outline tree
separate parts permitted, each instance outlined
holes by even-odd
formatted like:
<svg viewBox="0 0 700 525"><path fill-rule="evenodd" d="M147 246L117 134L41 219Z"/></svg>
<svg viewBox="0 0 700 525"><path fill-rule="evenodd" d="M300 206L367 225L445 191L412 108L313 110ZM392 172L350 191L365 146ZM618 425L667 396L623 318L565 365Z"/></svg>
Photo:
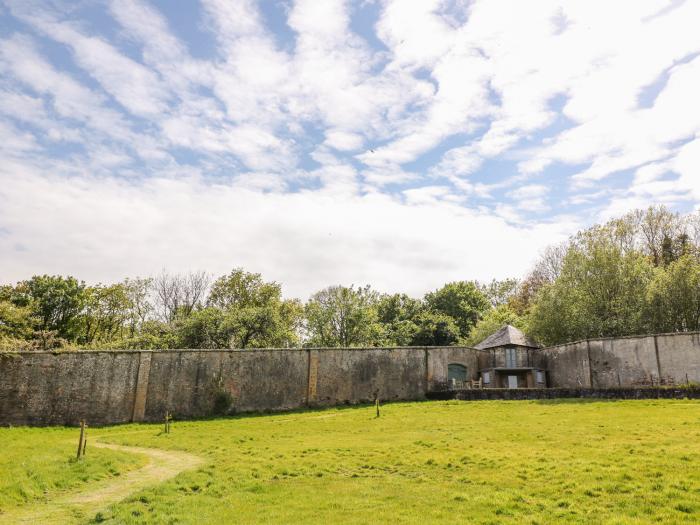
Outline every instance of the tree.
<svg viewBox="0 0 700 525"><path fill-rule="evenodd" d="M314 294L307 303L305 309L305 314L307 338L306 342L307 346L336 347L376 346L380 343L382 335L382 328L378 320L377 302L379 298L378 293L372 290L369 286L359 287L330 286Z"/></svg>
<svg viewBox="0 0 700 525"><path fill-rule="evenodd" d="M12 292L11 300L16 306L28 307L37 321L35 326L37 330L44 333L53 332L57 337L75 342L80 329L80 316L86 300L85 284L72 277L50 276L44 275L34 277L17 285Z"/></svg>
<svg viewBox="0 0 700 525"><path fill-rule="evenodd" d="M459 281L446 284L441 288L425 295L425 300L430 310L447 315L453 319L459 330L461 338L466 338L481 317L489 310L491 306L487 298L479 288L478 284L472 281Z"/></svg>
<svg viewBox="0 0 700 525"><path fill-rule="evenodd" d="M679 215L671 212L664 206L655 207L651 206L645 210L638 210L632 214L637 218L640 230L644 243L644 250L651 258L654 265L657 266L662 265L664 261L664 244L671 242L681 233L682 224ZM668 243L665 248L668 250Z"/></svg>
<svg viewBox="0 0 700 525"><path fill-rule="evenodd" d="M526 319L518 314L512 307L507 304L500 304L485 314L483 318L479 321L470 334L466 342L469 346L473 346L479 343L503 327L504 325L509 324L527 332L527 324Z"/></svg>
<svg viewBox="0 0 700 525"><path fill-rule="evenodd" d="M662 268L656 268L653 280L649 285L647 297L646 322L652 332L661 332L694 331L700 330L700 262L694 257L690 255L684 255Z"/></svg>
<svg viewBox="0 0 700 525"><path fill-rule="evenodd" d="M31 338L33 331L33 327L35 320L32 316L32 310L27 306L18 306L9 301L0 298L0 338L9 338L26 340Z"/></svg>
<svg viewBox="0 0 700 525"><path fill-rule="evenodd" d="M120 348L145 350L179 348L183 347L179 342L181 338L178 337L173 326L158 320L150 319L142 323L139 328L138 332L134 335L118 342Z"/></svg>
<svg viewBox="0 0 700 525"><path fill-rule="evenodd" d="M183 348L228 348L229 344L229 335L221 328L226 314L224 310L214 307L206 307L195 312L191 315L181 320L177 328L177 346Z"/></svg>
<svg viewBox="0 0 700 525"><path fill-rule="evenodd" d="M79 339L79 343L90 344L98 341L107 342L122 338L129 319L129 313L132 306L128 292L123 284L115 284L108 286L98 285L85 288L84 310L82 316L82 329Z"/></svg>
<svg viewBox="0 0 700 525"><path fill-rule="evenodd" d="M225 316L221 325L222 332L228 339L230 348L239 348L290 347L297 346L299 342L299 331L303 309L301 303L296 300L287 300L283 301L273 301L264 306L228 308L225 312Z"/></svg>
<svg viewBox="0 0 700 525"><path fill-rule="evenodd" d="M619 246L604 237L590 236L584 245L570 248L565 259L561 274L556 281L543 287L537 295L529 320L530 332L544 344L553 344L585 338L637 334L645 331L643 316L647 288L653 276L653 266L648 258L637 252L623 253Z"/></svg>
<svg viewBox="0 0 700 525"><path fill-rule="evenodd" d="M493 279L489 284L480 284L480 290L489 301L494 309L495 308L501 305L508 303L511 298L516 294L519 284L519 280L512 278L508 279L500 280Z"/></svg>
<svg viewBox="0 0 700 525"><path fill-rule="evenodd" d="M380 296L377 305L377 317L382 329L382 344L388 346L405 346L414 344L414 340L418 327L415 321L425 308L420 300L412 298L404 294L385 294Z"/></svg>
<svg viewBox="0 0 700 525"><path fill-rule="evenodd" d="M416 330L411 341L411 345L418 346L451 346L456 344L460 341L461 333L454 319L450 316L443 313L425 310L416 317L415 322Z"/></svg>
<svg viewBox="0 0 700 525"><path fill-rule="evenodd" d="M212 285L207 301L208 305L224 309L240 307L262 306L281 298L281 285L276 282L265 282L260 273L249 273L240 268L235 268L228 275L218 278Z"/></svg>
<svg viewBox="0 0 700 525"><path fill-rule="evenodd" d="M194 310L189 314L178 319L175 324L175 332L178 346L201 348L291 347L298 344L302 313L301 304L295 300L282 300L280 284L273 282L265 282L259 274L248 273L238 267L227 275L220 277L213 283L205 308Z"/></svg>
<svg viewBox="0 0 700 525"><path fill-rule="evenodd" d="M128 278L123 281L122 286L128 299L129 310L127 316L127 321L129 332L128 337L133 337L140 328L152 315L154 307L150 299L150 295L153 284L153 278L137 278L132 279Z"/></svg>
<svg viewBox="0 0 700 525"><path fill-rule="evenodd" d="M163 270L161 274L154 278L150 284L154 293L155 310L160 319L165 322L171 323L179 316L187 317L197 308L202 305L211 281L211 277L208 273L201 271L182 274L170 274Z"/></svg>
<svg viewBox="0 0 700 525"><path fill-rule="evenodd" d="M696 256L700 255L700 234L700 210L692 214L688 215L684 218L684 229L692 248L694 247L694 251Z"/></svg>

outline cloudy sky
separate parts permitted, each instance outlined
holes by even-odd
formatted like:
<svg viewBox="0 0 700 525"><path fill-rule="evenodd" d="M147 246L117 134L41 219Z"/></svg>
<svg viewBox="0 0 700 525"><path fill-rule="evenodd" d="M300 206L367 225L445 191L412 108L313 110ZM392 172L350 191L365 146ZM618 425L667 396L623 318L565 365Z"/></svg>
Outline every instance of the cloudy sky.
<svg viewBox="0 0 700 525"><path fill-rule="evenodd" d="M545 245L562 240L579 228L635 208L659 202L684 213L700 206L700 2L692 0L567 1L303 0L62 1L0 0L0 282L12 282L38 273L71 274L92 282L189 269L223 273L238 265L284 283L285 295L303 297L328 284L370 283L380 290L420 294L449 280L523 275Z"/></svg>

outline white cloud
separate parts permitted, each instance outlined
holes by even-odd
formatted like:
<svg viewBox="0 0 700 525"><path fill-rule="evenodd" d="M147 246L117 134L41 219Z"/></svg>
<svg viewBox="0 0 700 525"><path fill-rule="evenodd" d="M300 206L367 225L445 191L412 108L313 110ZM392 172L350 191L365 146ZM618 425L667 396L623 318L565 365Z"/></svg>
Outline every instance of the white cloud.
<svg viewBox="0 0 700 525"><path fill-rule="evenodd" d="M700 78L699 2L686 1L670 7L662 0L609 3L545 0L535 3L495 0L353 2L298 0L267 5L251 0L203 0L196 31L209 32L216 48L205 58L191 35L174 32L169 13L144 0L113 0L85 9L84 4L10 0L0 16L11 29L0 41L0 195L12 204L0 207L1 245L7 275L58 270L102 280L170 268L204 267L222 272L239 263L291 285L296 296L332 282L375 282L383 288L421 292L451 278L493 277L523 272L529 261L500 252L500 246L516 247L515 253L529 253L595 219L657 202L685 208L700 203L700 122L695 101ZM377 23L358 34L352 30L358 10L378 11ZM284 35L274 35L266 8L285 18ZM102 9L104 16L97 23L84 13ZM485 261L472 257L474 251L494 253ZM579 219L561 215L573 206ZM55 261L55 268L42 268L42 261Z"/></svg>
<svg viewBox="0 0 700 525"><path fill-rule="evenodd" d="M39 148L34 136L30 133L22 132L15 127L8 123L4 123L0 120L0 151L10 156L38 150Z"/></svg>
<svg viewBox="0 0 700 525"><path fill-rule="evenodd" d="M125 108L137 116L154 116L164 111L168 106L168 102L171 96L170 92L153 71L121 53L113 46L100 38L86 35L69 22L55 20L48 11L37 10L32 4L11 2L12 13L44 34L67 46L72 50L76 63L99 82L103 89L112 96Z"/></svg>
<svg viewBox="0 0 700 525"><path fill-rule="evenodd" d="M498 218L477 214L449 202L420 199L406 205L386 195L370 194L364 197L337 194L330 191L285 194L264 192L229 184L207 184L195 177L182 179L150 178L134 184L123 180L82 177L68 178L0 168L0 200L8 205L0 207L0 223L9 233L0 237L0 272L6 280L21 279L32 273L54 272L75 274L92 281L108 281L137 274L156 273L163 265L175 271L200 267L221 274L238 265L263 273L265 277L285 283L285 294L304 298L315 290L333 283L371 283L382 289L420 294L452 279L504 277L526 271L535 253L550 241L563 238L562 227L547 224L525 229L510 226ZM488 250L490 257L474 257L474 252ZM16 249L19 243L30 250Z"/></svg>
<svg viewBox="0 0 700 525"><path fill-rule="evenodd" d="M549 193L549 188L543 185L532 184L522 186L514 190L510 191L508 195L512 198L518 200L539 198Z"/></svg>
<svg viewBox="0 0 700 525"><path fill-rule="evenodd" d="M364 138L360 134L348 132L340 130L335 130L331 129L331 130L326 131L326 139L325 143L338 150L345 151L352 151L361 148L364 142Z"/></svg>
<svg viewBox="0 0 700 525"><path fill-rule="evenodd" d="M16 36L0 41L0 68L5 75L14 77L38 93L50 96L54 109L60 116L78 120L91 127L104 133L127 140L131 138L125 120L118 112L105 107L103 97L84 86L66 74L59 72L37 52L32 39ZM37 115L36 111L25 114L26 119Z"/></svg>

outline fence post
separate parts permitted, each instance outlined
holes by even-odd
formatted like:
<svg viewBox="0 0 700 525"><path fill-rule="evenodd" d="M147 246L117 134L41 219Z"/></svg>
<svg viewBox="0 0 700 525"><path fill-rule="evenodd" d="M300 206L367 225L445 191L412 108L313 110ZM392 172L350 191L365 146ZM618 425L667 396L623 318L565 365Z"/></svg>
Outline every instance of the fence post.
<svg viewBox="0 0 700 525"><path fill-rule="evenodd" d="M79 441L76 459L80 459L81 455L84 454L84 444L85 424L85 420L81 420L80 423L80 434Z"/></svg>

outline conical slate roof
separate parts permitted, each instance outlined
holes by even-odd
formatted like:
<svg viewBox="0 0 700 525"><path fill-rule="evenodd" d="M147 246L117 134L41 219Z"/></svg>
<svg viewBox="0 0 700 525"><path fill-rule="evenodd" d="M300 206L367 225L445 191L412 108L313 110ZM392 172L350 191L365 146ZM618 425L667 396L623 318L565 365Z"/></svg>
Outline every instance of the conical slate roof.
<svg viewBox="0 0 700 525"><path fill-rule="evenodd" d="M485 349L509 345L516 345L535 348L539 346L529 338L520 330L510 325L505 325L503 328L491 335L475 346L476 349Z"/></svg>

